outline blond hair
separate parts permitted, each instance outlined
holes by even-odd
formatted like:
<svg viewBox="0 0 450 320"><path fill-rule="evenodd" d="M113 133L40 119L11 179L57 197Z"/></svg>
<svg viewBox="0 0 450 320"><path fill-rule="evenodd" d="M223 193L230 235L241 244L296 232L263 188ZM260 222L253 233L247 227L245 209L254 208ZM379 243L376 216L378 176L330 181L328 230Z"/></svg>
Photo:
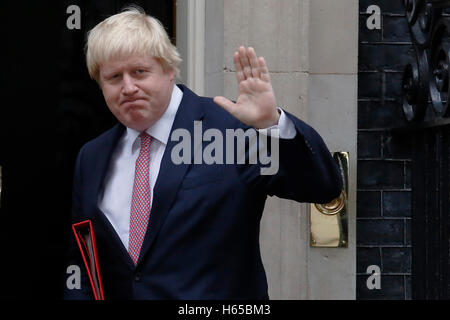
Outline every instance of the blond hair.
<svg viewBox="0 0 450 320"><path fill-rule="evenodd" d="M147 54L152 56L159 60L164 68L173 69L175 76L179 78L179 70L178 65L182 61L176 47L171 43L166 31L160 21L155 18L145 14L144 10L136 6L131 6L124 9L121 13L111 16L98 24L91 30L87 33L86 52L86 61L89 75L98 82L100 65L108 60L125 58L133 54Z"/></svg>

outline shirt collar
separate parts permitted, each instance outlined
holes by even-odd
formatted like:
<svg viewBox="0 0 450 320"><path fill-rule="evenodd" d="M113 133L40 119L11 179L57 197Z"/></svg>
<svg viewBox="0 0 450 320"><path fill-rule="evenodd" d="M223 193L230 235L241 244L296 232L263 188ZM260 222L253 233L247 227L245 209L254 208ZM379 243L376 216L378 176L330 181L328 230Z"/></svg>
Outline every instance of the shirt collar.
<svg viewBox="0 0 450 320"><path fill-rule="evenodd" d="M162 143L162 144L167 145L171 129L177 112L183 96L183 92L179 89L177 85L174 85L174 89L172 91L171 99L169 104L166 110L160 119L156 121L153 125L146 130L145 132ZM140 132L133 129L127 127L125 139L125 144L133 151L135 146L136 147L140 146L136 143Z"/></svg>

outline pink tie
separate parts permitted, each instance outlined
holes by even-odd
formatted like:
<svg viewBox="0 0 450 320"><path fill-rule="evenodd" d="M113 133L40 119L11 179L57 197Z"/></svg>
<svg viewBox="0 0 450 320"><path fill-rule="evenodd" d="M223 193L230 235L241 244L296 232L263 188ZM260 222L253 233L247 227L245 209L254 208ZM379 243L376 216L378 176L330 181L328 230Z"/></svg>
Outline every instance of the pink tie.
<svg viewBox="0 0 450 320"><path fill-rule="evenodd" d="M129 242L128 251L136 266L138 260L143 240L146 232L150 214L150 190L149 175L150 153L150 144L153 138L144 132L140 134L141 144L140 152L136 162L134 183L133 188L130 219Z"/></svg>

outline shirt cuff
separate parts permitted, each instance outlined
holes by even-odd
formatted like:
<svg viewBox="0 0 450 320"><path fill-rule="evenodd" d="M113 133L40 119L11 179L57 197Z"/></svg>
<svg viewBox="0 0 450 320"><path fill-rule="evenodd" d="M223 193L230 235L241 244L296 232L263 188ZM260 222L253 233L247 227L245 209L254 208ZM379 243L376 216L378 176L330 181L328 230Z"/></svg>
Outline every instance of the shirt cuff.
<svg viewBox="0 0 450 320"><path fill-rule="evenodd" d="M297 133L293 121L287 117L285 113L281 108L277 108L280 113L280 116L278 124L267 128L262 129L258 129L258 132L265 135L271 136L278 137L282 139L294 139ZM278 134L277 135L277 131L271 131L273 130L278 130Z"/></svg>

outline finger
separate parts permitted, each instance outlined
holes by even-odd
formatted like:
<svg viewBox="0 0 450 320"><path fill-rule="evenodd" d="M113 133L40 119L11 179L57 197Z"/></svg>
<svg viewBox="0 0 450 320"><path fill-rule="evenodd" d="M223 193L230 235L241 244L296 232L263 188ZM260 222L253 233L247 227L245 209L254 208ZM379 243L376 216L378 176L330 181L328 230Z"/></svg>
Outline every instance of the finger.
<svg viewBox="0 0 450 320"><path fill-rule="evenodd" d="M265 59L262 57L261 56L258 60L259 64L259 68L261 76L260 75L261 80L265 81L266 82L270 82L270 78L269 71L266 64Z"/></svg>
<svg viewBox="0 0 450 320"><path fill-rule="evenodd" d="M237 108L235 103L224 97L220 96L215 96L217 97L214 97L213 101L231 114L234 115L236 112Z"/></svg>
<svg viewBox="0 0 450 320"><path fill-rule="evenodd" d="M236 72L236 76L237 78L238 84L246 79L244 74L242 65L241 65L238 52L235 52L233 56L233 61L235 66Z"/></svg>
<svg viewBox="0 0 450 320"><path fill-rule="evenodd" d="M251 69L249 59L248 61L247 53L246 49L242 46L241 46L238 51L239 53L239 57L241 64L243 68L243 71L245 78L249 78L252 77Z"/></svg>
<svg viewBox="0 0 450 320"><path fill-rule="evenodd" d="M254 48L250 47L247 52L248 54L248 58L250 63L252 75L255 78L260 78L260 71L258 59L255 51Z"/></svg>

